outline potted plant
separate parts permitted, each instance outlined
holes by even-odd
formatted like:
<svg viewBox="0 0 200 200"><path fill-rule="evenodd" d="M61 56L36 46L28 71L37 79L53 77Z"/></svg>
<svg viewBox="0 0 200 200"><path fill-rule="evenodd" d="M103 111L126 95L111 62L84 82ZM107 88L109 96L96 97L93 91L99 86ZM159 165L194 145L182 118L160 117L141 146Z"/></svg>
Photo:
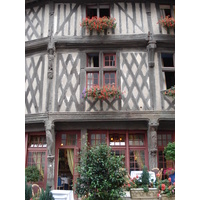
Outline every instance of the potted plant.
<svg viewBox="0 0 200 200"><path fill-rule="evenodd" d="M143 170L141 177L136 176L136 177L133 178L129 184L133 187L130 189L131 199L136 199L134 200L141 199L149 199L151 196L152 200L153 198L157 198L158 189L155 187L154 183L149 181L150 176L146 166L145 167L144 165Z"/></svg>
<svg viewBox="0 0 200 200"><path fill-rule="evenodd" d="M158 197L162 197L162 200L175 200L175 182L173 183L171 182L171 178L167 178L169 179L161 180L157 179L158 194L157 195Z"/></svg>
<svg viewBox="0 0 200 200"><path fill-rule="evenodd" d="M81 24L80 25L84 28L86 28L88 32L91 31L95 30L98 33L104 32L104 30L106 30L110 28L116 28L116 21L115 23L116 19L114 18L110 18L105 16L101 18L102 17L98 17L94 16L96 17L88 18L83 19Z"/></svg>
<svg viewBox="0 0 200 200"><path fill-rule="evenodd" d="M156 23L159 24L166 28L175 28L175 20L172 16L171 18L169 15L164 18L162 16L161 19Z"/></svg>
<svg viewBox="0 0 200 200"><path fill-rule="evenodd" d="M164 152L166 160L169 160L173 162L173 166L175 166L175 142L171 143L169 142L167 146L164 148ZM175 169L173 168L169 168L163 172L170 177L173 184L175 181Z"/></svg>
<svg viewBox="0 0 200 200"><path fill-rule="evenodd" d="M86 146L84 150L81 151L81 157L80 164L76 169L80 176L75 184L75 193L83 200L99 200L106 199L104 200L113 199L118 199L125 195L122 188L125 182L124 176L125 177L127 173L125 169L123 168L124 166L123 160L124 156L116 156L112 151L111 147L103 144L102 145L91 147Z"/></svg>
<svg viewBox="0 0 200 200"><path fill-rule="evenodd" d="M110 86L111 85L100 87L97 85L94 86L88 89L84 89L82 93L82 98L86 99L91 98L94 100L103 100L101 101L108 99L121 99L122 97L123 92L121 92L120 88L115 87L114 85Z"/></svg>

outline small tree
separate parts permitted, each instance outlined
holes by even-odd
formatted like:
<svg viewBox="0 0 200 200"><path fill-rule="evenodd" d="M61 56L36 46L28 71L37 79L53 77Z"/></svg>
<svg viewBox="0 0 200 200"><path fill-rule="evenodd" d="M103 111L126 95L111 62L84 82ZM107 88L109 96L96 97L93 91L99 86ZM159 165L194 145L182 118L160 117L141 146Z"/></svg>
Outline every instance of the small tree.
<svg viewBox="0 0 200 200"><path fill-rule="evenodd" d="M124 178L127 173L124 168L124 164L122 160L124 158L121 156L117 156L111 152L111 148L106 145L98 145L100 146L90 147L92 148L86 147L85 151L81 151L81 159L80 164L77 168L78 173L80 174L80 178L77 178L77 181L75 185L75 193L82 197L85 196L85 199L90 200L117 200L123 195L123 191L122 187L125 182L125 178Z"/></svg>
<svg viewBox="0 0 200 200"><path fill-rule="evenodd" d="M144 165L142 174L140 178L143 190L145 191L143 192L148 192L149 190L149 185L150 181L149 180L150 176L148 170L146 166L145 167Z"/></svg>

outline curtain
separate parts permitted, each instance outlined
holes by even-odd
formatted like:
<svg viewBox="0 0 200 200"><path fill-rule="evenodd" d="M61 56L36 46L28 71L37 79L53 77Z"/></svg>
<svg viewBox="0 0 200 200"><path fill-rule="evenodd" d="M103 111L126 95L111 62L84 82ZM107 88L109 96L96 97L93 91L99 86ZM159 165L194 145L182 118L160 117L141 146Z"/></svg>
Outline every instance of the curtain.
<svg viewBox="0 0 200 200"><path fill-rule="evenodd" d="M44 152L33 152L33 158L35 165L38 169L39 170L42 177L43 180L44 178L44 174L42 166L42 153Z"/></svg>
<svg viewBox="0 0 200 200"><path fill-rule="evenodd" d="M144 164L140 154L140 151L135 151L134 154L135 152L135 156L138 158L136 160L138 165L141 170L143 169Z"/></svg>
<svg viewBox="0 0 200 200"><path fill-rule="evenodd" d="M74 161L74 150L72 149L67 149L67 156L69 168L72 175L73 175L73 171Z"/></svg>

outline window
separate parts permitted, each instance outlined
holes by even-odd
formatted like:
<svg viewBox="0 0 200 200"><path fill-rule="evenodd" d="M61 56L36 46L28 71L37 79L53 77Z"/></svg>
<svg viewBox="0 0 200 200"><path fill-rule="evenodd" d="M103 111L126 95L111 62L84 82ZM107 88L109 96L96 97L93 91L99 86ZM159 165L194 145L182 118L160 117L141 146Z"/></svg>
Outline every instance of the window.
<svg viewBox="0 0 200 200"><path fill-rule="evenodd" d="M92 146L100 144L106 143L106 134L98 133L92 133L90 136L90 145Z"/></svg>
<svg viewBox="0 0 200 200"><path fill-rule="evenodd" d="M165 5L160 5L160 13L163 18L169 15L169 17L175 17L175 6Z"/></svg>
<svg viewBox="0 0 200 200"><path fill-rule="evenodd" d="M174 54L172 53L161 53L162 65L162 71L164 72L165 82L166 89L168 89L175 85L175 73L174 58Z"/></svg>
<svg viewBox="0 0 200 200"><path fill-rule="evenodd" d="M116 73L117 69L116 64L116 53L101 53L97 52L99 53L89 53L87 54L86 73L86 85L87 89L91 88L93 86L97 85L101 86L108 85L112 85L117 86L117 82ZM99 81L102 80L101 82Z"/></svg>
<svg viewBox="0 0 200 200"><path fill-rule="evenodd" d="M46 140L46 136L43 136L39 135L41 136L37 136L33 135L35 136L30 136L29 139L28 143L28 147L32 148L35 147L43 147L41 148L47 147Z"/></svg>
<svg viewBox="0 0 200 200"><path fill-rule="evenodd" d="M115 155L120 156L124 156L123 162L129 173L132 171L140 171L142 170L144 165L148 166L148 157L147 138L147 134L143 131L136 132L134 131L126 131L106 130L108 131L102 130L91 130L93 131L88 131L88 140L90 145L92 146L104 143L108 145L112 148L112 151Z"/></svg>
<svg viewBox="0 0 200 200"><path fill-rule="evenodd" d="M166 161L164 154L164 147L166 147L169 142L174 142L175 138L175 136L174 132L161 132L163 133L158 133L157 137L158 153L158 167L159 169L163 168L163 173L165 169L169 168L173 168L174 166L173 167L173 162L171 161Z"/></svg>
<svg viewBox="0 0 200 200"><path fill-rule="evenodd" d="M109 5L95 4L93 5L87 5L86 8L86 17L87 17L91 18L96 16L99 17L103 17L105 16L110 17L110 10Z"/></svg>
<svg viewBox="0 0 200 200"><path fill-rule="evenodd" d="M109 142L110 146L125 146L125 138L126 138L125 134L110 134L109 138Z"/></svg>
<svg viewBox="0 0 200 200"><path fill-rule="evenodd" d="M62 134L61 137L61 146L70 145L77 145L77 134Z"/></svg>
<svg viewBox="0 0 200 200"><path fill-rule="evenodd" d="M26 133L27 143L26 142L27 147L26 162L26 167L31 166L36 166L40 173L40 178L37 183L40 187L45 188L45 184L47 179L47 148L46 137L45 133L32 133L30 134Z"/></svg>

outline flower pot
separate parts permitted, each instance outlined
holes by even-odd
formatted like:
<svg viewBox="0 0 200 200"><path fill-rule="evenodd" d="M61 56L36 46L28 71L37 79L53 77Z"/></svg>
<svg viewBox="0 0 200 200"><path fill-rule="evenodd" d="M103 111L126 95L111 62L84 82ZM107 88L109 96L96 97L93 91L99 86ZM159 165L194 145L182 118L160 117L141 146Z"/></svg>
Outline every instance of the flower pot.
<svg viewBox="0 0 200 200"><path fill-rule="evenodd" d="M157 200L158 189L156 188L149 188L149 191L148 192L144 192L143 189L144 188L132 188L130 191L131 199L138 200L146 200L144 199L151 200Z"/></svg>
<svg viewBox="0 0 200 200"><path fill-rule="evenodd" d="M161 200L175 200L175 195L173 195L169 197L168 198L167 194L162 194L161 196Z"/></svg>

